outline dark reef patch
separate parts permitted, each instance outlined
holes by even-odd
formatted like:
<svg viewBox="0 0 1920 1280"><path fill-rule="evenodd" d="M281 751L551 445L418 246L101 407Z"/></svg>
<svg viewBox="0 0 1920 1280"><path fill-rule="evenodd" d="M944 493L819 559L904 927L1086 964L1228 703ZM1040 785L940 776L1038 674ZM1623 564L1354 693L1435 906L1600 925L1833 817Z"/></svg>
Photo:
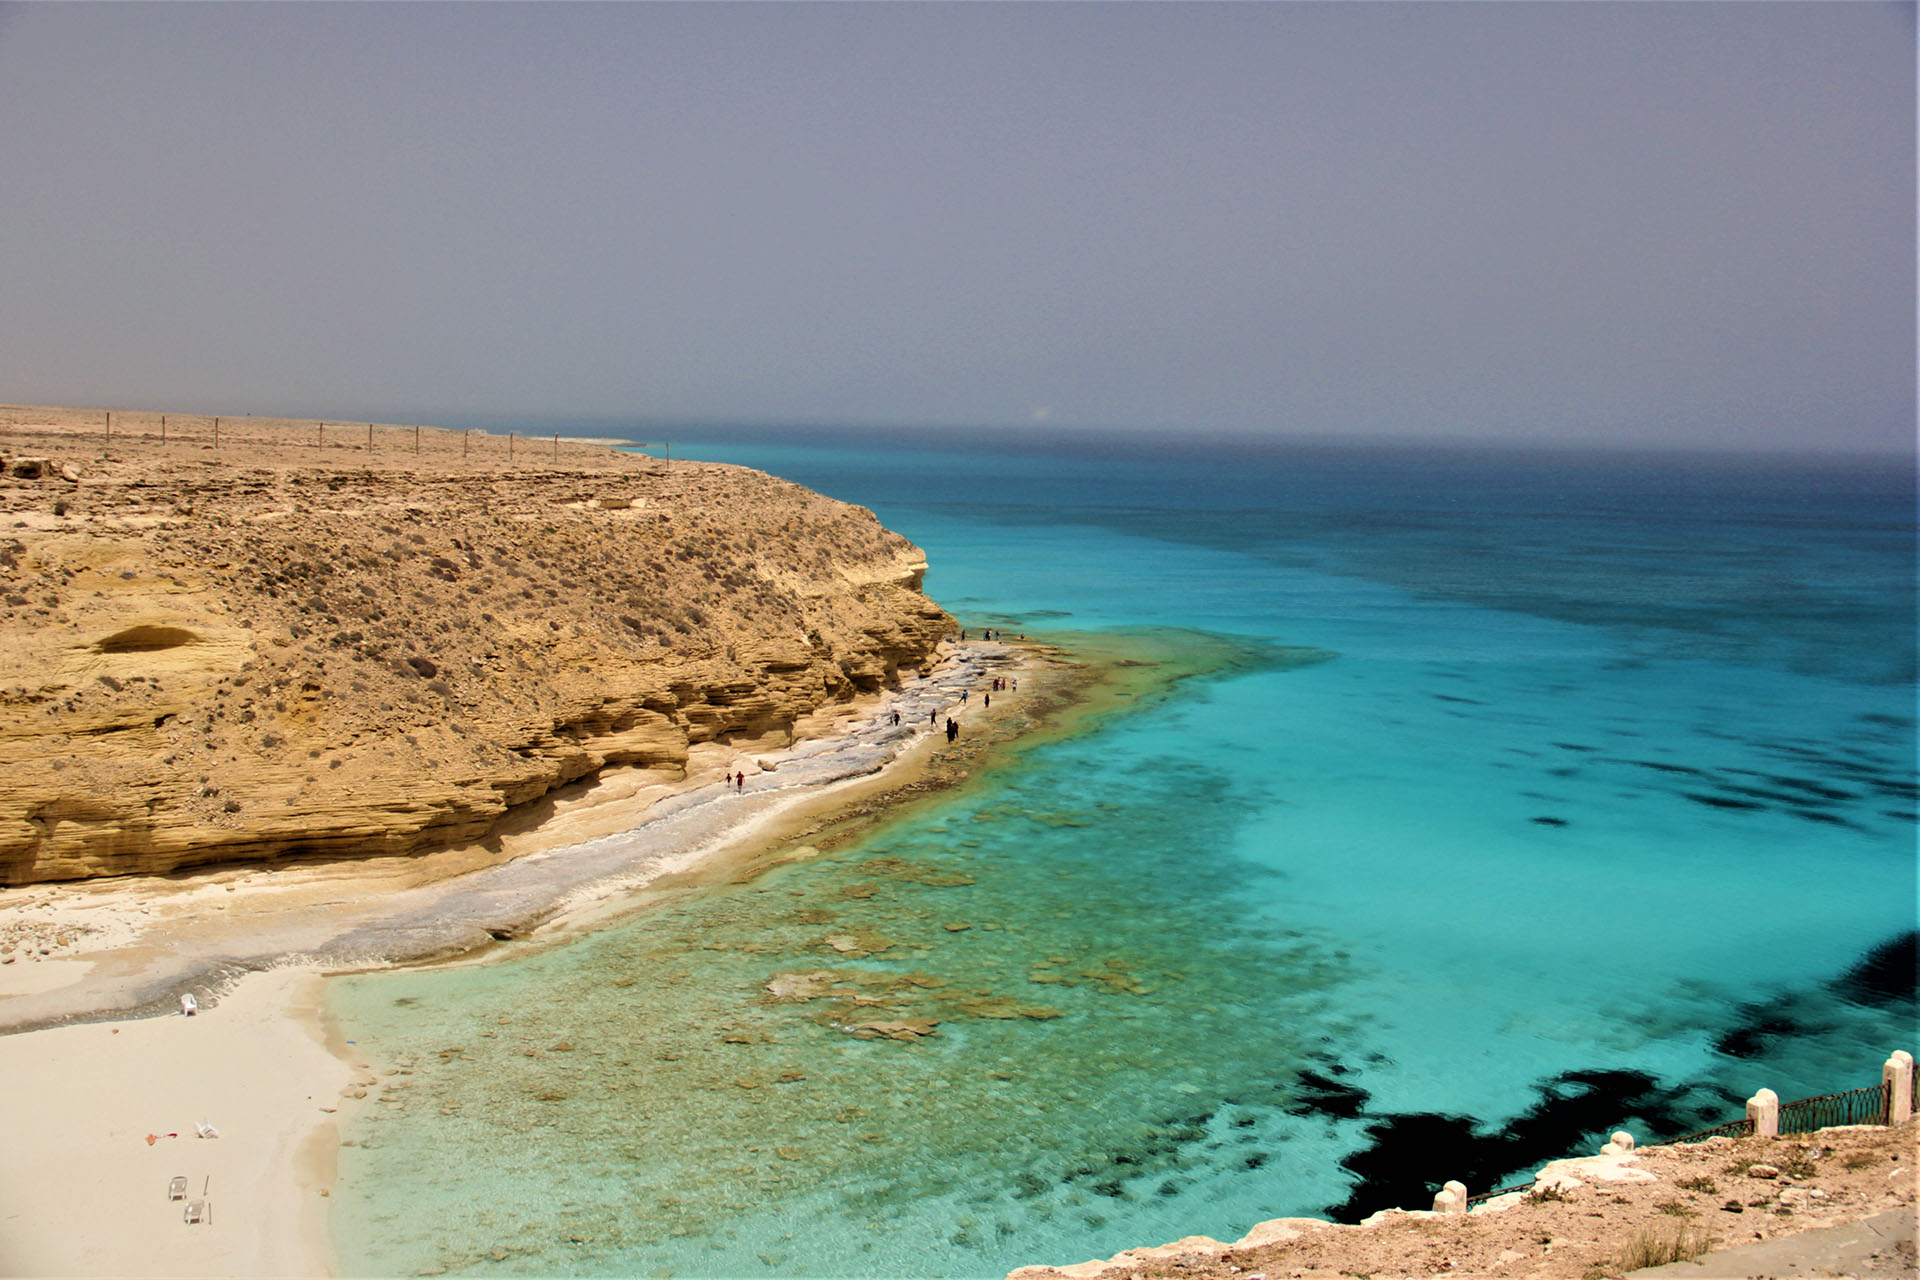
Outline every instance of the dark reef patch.
<svg viewBox="0 0 1920 1280"><path fill-rule="evenodd" d="M1703 777L1708 776L1707 771L1696 767L1665 762L1638 759L1608 758L1607 763L1619 763L1663 773Z"/></svg>
<svg viewBox="0 0 1920 1280"><path fill-rule="evenodd" d="M1301 1072L1293 1101L1283 1108L1288 1114L1299 1116L1318 1114L1336 1118L1351 1119L1361 1116L1370 1096L1367 1091L1312 1071Z"/></svg>
<svg viewBox="0 0 1920 1280"><path fill-rule="evenodd" d="M1909 930L1872 947L1845 972L1813 989L1779 992L1770 998L1737 1006L1738 1020L1714 1042L1717 1053L1746 1060L1768 1052L1776 1043L1840 1034L1848 1005L1873 1009L1914 1009L1920 1005L1920 931Z"/></svg>
<svg viewBox="0 0 1920 1280"><path fill-rule="evenodd" d="M1701 805L1724 809L1751 811L1763 810L1767 807L1755 802L1731 797L1692 792L1681 792L1685 798Z"/></svg>
<svg viewBox="0 0 1920 1280"><path fill-rule="evenodd" d="M1877 1006L1914 1001L1920 993L1920 930L1913 930L1897 936L1873 948L1856 964L1832 983L1832 990L1843 998L1859 1004Z"/></svg>

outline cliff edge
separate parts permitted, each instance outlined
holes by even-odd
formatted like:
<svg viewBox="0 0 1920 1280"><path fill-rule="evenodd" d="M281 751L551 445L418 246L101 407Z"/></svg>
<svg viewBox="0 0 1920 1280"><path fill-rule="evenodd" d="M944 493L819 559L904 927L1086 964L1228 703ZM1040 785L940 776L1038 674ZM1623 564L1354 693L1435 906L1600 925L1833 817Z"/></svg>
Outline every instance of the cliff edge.
<svg viewBox="0 0 1920 1280"><path fill-rule="evenodd" d="M583 442L507 440L455 432L278 421L174 419L169 439L154 433L156 415L116 415L111 433L96 412L11 409L0 424L0 884L15 885L309 854L403 853L484 835L505 812L611 764L679 770L697 742L782 741L808 713L885 685L927 661L952 620L920 592L923 553L864 511L746 468L633 456Z"/></svg>

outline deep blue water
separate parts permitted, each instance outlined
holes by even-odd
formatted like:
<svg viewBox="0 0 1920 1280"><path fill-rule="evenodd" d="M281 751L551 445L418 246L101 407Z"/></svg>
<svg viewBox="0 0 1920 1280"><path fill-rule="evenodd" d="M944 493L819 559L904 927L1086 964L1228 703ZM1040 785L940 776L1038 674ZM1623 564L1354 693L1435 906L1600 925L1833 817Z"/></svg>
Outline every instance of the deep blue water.
<svg viewBox="0 0 1920 1280"><path fill-rule="evenodd" d="M1219 636L1245 654L1234 670L1076 740L1026 754L1018 768L853 852L708 893L517 965L356 979L336 993L350 1035L414 1070L419 1104L363 1117L345 1158L337 1229L348 1270L681 1275L983 1275L1202 1232L1230 1239L1263 1217L1416 1204L1451 1176L1479 1189L1625 1126L1647 1140L1724 1119L1762 1085L1790 1098L1873 1083L1888 1051L1915 1047L1915 528L1912 460L1730 457L843 432L720 432L674 441L673 455L752 465L865 507L929 552L928 591L964 623L1040 632L1164 628L1169 646ZM764 993L771 974L824 968L822 930L878 930L893 946L853 966L869 994L942 1021L919 1045L850 1040ZM1303 668L1262 661L1268 643L1330 652Z"/></svg>

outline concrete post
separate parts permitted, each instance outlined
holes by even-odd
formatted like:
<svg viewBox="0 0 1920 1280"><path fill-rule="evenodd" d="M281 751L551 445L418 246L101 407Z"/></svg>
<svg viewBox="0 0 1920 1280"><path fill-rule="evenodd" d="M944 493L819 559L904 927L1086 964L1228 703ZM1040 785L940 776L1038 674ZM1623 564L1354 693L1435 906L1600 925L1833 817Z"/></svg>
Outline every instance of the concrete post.
<svg viewBox="0 0 1920 1280"><path fill-rule="evenodd" d="M1762 1088L1746 1104L1747 1117L1754 1125L1754 1136L1773 1138L1779 1137L1779 1100L1777 1094L1770 1089Z"/></svg>
<svg viewBox="0 0 1920 1280"><path fill-rule="evenodd" d="M1437 1214L1466 1214L1468 1209L1468 1192L1464 1184L1458 1181L1448 1181L1436 1195L1433 1202L1433 1212Z"/></svg>
<svg viewBox="0 0 1920 1280"><path fill-rule="evenodd" d="M1892 1125L1905 1124L1912 1116L1914 1057L1906 1050L1896 1050L1883 1065L1882 1079L1889 1092L1887 1124Z"/></svg>

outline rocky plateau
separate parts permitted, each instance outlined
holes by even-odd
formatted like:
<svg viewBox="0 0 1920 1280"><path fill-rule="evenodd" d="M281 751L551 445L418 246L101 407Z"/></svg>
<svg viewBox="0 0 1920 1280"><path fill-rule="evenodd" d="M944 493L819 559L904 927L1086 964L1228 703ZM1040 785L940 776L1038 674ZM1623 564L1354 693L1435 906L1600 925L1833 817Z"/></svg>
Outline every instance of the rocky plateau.
<svg viewBox="0 0 1920 1280"><path fill-rule="evenodd" d="M0 885L20 885L293 857L405 854L484 836L505 814L611 765L678 772L695 743L785 744L803 718L922 668L953 621L920 591L924 555L866 511L750 469L625 453L591 442L347 424L3 407L0 411Z"/></svg>

